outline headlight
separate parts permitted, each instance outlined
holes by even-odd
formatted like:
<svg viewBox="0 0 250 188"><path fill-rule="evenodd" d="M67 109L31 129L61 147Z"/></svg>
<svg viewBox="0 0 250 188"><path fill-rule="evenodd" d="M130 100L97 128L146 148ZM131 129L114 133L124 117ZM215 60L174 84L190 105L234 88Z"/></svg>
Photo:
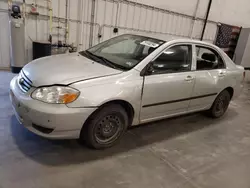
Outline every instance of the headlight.
<svg viewBox="0 0 250 188"><path fill-rule="evenodd" d="M51 86L49 87L45 87L37 88L31 95L32 98L34 99L48 103L65 104L70 103L76 100L78 97L80 93L79 91L70 87L64 86Z"/></svg>

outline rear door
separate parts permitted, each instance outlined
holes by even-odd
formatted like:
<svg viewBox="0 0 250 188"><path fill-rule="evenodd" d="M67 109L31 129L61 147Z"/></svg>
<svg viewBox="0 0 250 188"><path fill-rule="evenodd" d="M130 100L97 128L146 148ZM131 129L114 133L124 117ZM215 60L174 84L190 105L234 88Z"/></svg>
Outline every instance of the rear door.
<svg viewBox="0 0 250 188"><path fill-rule="evenodd" d="M200 110L211 106L216 97L222 89L226 87L227 82L225 78L227 73L226 67L223 59L219 53L214 49L210 47L201 45L195 45L196 68L195 75L196 79L194 89L192 95L189 107L189 111Z"/></svg>
<svg viewBox="0 0 250 188"><path fill-rule="evenodd" d="M144 76L144 87L142 97L142 102L140 118L141 122L145 122L166 117L173 114L176 114L187 111L195 80L194 73L192 70L192 45L186 44L182 44L178 45L174 45L168 48L161 53L152 63L150 74Z"/></svg>

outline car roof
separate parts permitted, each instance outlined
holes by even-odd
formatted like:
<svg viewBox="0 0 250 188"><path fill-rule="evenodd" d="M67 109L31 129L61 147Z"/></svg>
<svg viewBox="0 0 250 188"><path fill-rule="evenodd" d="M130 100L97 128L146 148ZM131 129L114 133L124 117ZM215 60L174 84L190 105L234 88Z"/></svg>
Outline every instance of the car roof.
<svg viewBox="0 0 250 188"><path fill-rule="evenodd" d="M177 43L194 43L203 45L207 45L211 46L211 45L215 46L211 43L210 43L198 40L190 39L186 38L174 39L170 39L166 40L167 37L165 36L158 36L150 34L148 35L132 34L125 34L128 35L133 35L137 36L146 37L154 39L159 40L166 42Z"/></svg>
<svg viewBox="0 0 250 188"><path fill-rule="evenodd" d="M173 39L169 41L170 43L170 41L174 43L194 43L204 45L213 45L213 44L206 42L197 40L189 39Z"/></svg>

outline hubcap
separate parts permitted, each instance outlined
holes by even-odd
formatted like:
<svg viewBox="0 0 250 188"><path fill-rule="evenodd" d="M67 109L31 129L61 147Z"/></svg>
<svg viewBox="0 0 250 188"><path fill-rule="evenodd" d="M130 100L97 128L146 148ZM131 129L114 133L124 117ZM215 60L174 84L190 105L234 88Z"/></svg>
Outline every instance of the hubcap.
<svg viewBox="0 0 250 188"><path fill-rule="evenodd" d="M119 133L122 128L122 123L121 118L117 115L110 115L103 117L97 124L97 126L95 132L95 137L97 141L97 142L101 143L105 143L110 142L116 139L119 134Z"/></svg>

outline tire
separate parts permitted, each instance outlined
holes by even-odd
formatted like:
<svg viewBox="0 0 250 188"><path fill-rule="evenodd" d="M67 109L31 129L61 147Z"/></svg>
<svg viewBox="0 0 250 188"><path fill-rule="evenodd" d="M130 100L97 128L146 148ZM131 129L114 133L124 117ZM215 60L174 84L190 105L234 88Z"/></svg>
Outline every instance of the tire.
<svg viewBox="0 0 250 188"><path fill-rule="evenodd" d="M227 110L231 99L230 93L226 90L225 90L221 92L216 98L212 106L208 111L208 115L211 117L215 118L219 118L223 116Z"/></svg>
<svg viewBox="0 0 250 188"><path fill-rule="evenodd" d="M80 140L84 141L87 146L88 146L95 149L103 149L108 148L112 146L117 143L117 142L127 129L129 121L128 116L128 115L125 110L121 105L115 104L110 104L102 107L90 117L85 125L83 126L80 137Z"/></svg>

